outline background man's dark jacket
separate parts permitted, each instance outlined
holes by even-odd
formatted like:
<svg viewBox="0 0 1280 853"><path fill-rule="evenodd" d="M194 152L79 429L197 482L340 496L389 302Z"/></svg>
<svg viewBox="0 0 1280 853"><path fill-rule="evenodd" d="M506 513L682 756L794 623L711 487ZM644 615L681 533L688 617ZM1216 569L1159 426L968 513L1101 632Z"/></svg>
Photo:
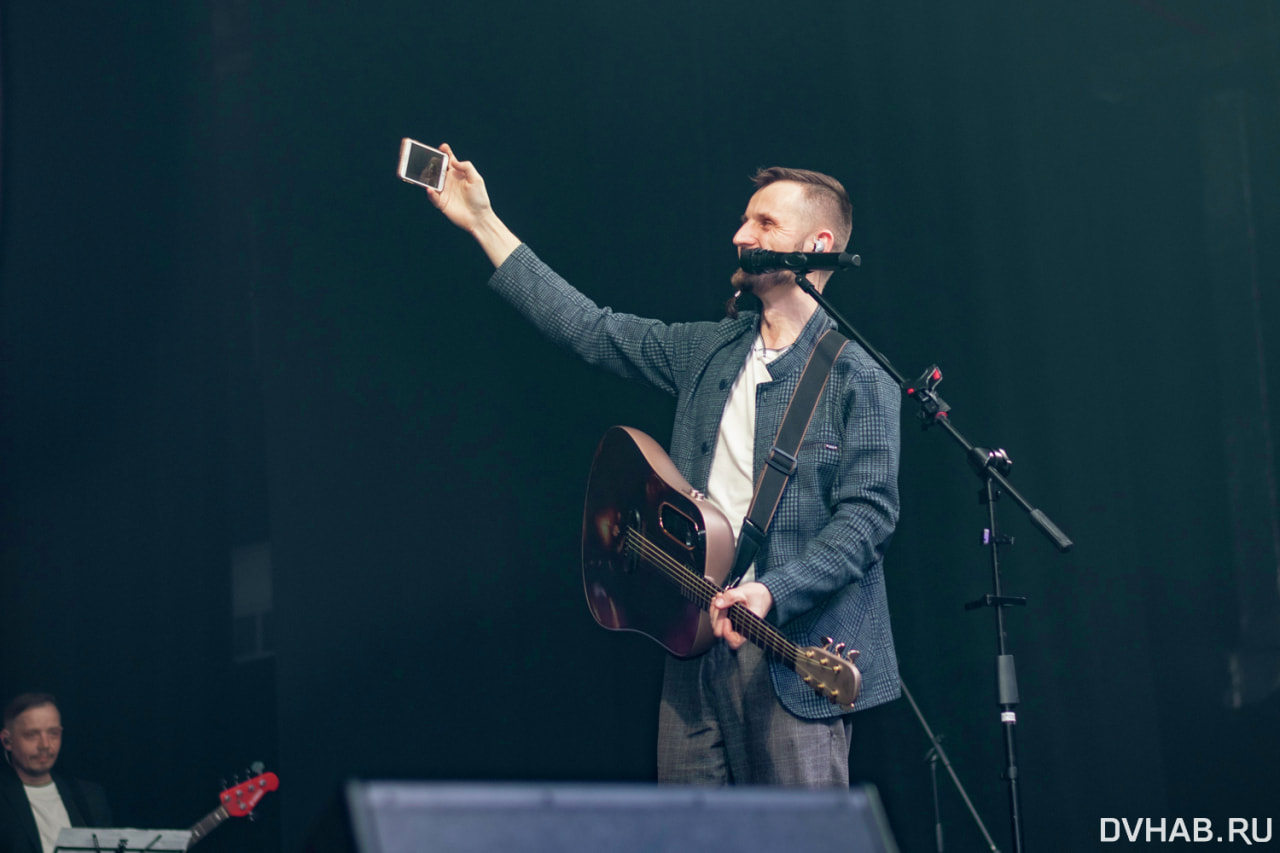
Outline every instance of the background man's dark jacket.
<svg viewBox="0 0 1280 853"><path fill-rule="evenodd" d="M6 767L0 767L0 853L42 853L37 826L21 781L14 771ZM112 815L102 787L94 783L70 778L54 772L53 778L73 826L108 827L113 825Z"/></svg>

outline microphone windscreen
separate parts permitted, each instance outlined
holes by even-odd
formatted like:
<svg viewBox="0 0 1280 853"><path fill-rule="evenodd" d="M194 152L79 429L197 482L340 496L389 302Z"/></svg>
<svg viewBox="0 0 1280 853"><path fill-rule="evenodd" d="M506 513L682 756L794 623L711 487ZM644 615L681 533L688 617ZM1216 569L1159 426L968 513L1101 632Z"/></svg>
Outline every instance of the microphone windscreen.
<svg viewBox="0 0 1280 853"><path fill-rule="evenodd" d="M756 274L778 268L777 263L776 253L762 249L752 248L742 250L740 257L740 266L745 272Z"/></svg>

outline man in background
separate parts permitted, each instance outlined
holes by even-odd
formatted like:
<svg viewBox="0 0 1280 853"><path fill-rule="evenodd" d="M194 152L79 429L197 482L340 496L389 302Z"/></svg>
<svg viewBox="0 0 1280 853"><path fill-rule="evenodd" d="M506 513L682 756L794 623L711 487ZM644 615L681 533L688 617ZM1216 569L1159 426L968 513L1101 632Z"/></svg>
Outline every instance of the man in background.
<svg viewBox="0 0 1280 853"><path fill-rule="evenodd" d="M52 853L60 830L72 826L108 827L112 824L111 812L102 788L94 783L73 779L53 771L60 752L63 729L59 710L52 694L26 693L16 697L5 707L0 740L10 772L0 768L0 853Z"/></svg>

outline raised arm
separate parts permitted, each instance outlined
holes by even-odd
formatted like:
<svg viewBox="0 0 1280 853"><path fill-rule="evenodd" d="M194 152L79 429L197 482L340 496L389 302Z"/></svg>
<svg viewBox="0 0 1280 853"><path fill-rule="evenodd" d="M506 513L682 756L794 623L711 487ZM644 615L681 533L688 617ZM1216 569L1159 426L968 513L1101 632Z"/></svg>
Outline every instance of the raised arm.
<svg viewBox="0 0 1280 853"><path fill-rule="evenodd" d="M497 270L488 284L551 340L572 350L586 361L628 378L641 380L671 394L677 394L678 378L691 354L692 324L668 324L602 308L570 285L540 260L494 213L483 178L470 161L460 161L446 143L439 148L449 156L448 172L442 191L426 190L433 204L453 223L474 237Z"/></svg>

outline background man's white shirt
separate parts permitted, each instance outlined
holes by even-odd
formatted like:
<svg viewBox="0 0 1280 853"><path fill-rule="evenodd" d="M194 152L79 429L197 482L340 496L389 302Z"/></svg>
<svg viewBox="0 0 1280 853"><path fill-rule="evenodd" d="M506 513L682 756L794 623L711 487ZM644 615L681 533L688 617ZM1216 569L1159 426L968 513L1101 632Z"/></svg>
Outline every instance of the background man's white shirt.
<svg viewBox="0 0 1280 853"><path fill-rule="evenodd" d="M53 853L58 835L61 829L70 827L70 819L55 783L51 782L43 786L23 785L24 789L29 800L39 833L44 853Z"/></svg>

